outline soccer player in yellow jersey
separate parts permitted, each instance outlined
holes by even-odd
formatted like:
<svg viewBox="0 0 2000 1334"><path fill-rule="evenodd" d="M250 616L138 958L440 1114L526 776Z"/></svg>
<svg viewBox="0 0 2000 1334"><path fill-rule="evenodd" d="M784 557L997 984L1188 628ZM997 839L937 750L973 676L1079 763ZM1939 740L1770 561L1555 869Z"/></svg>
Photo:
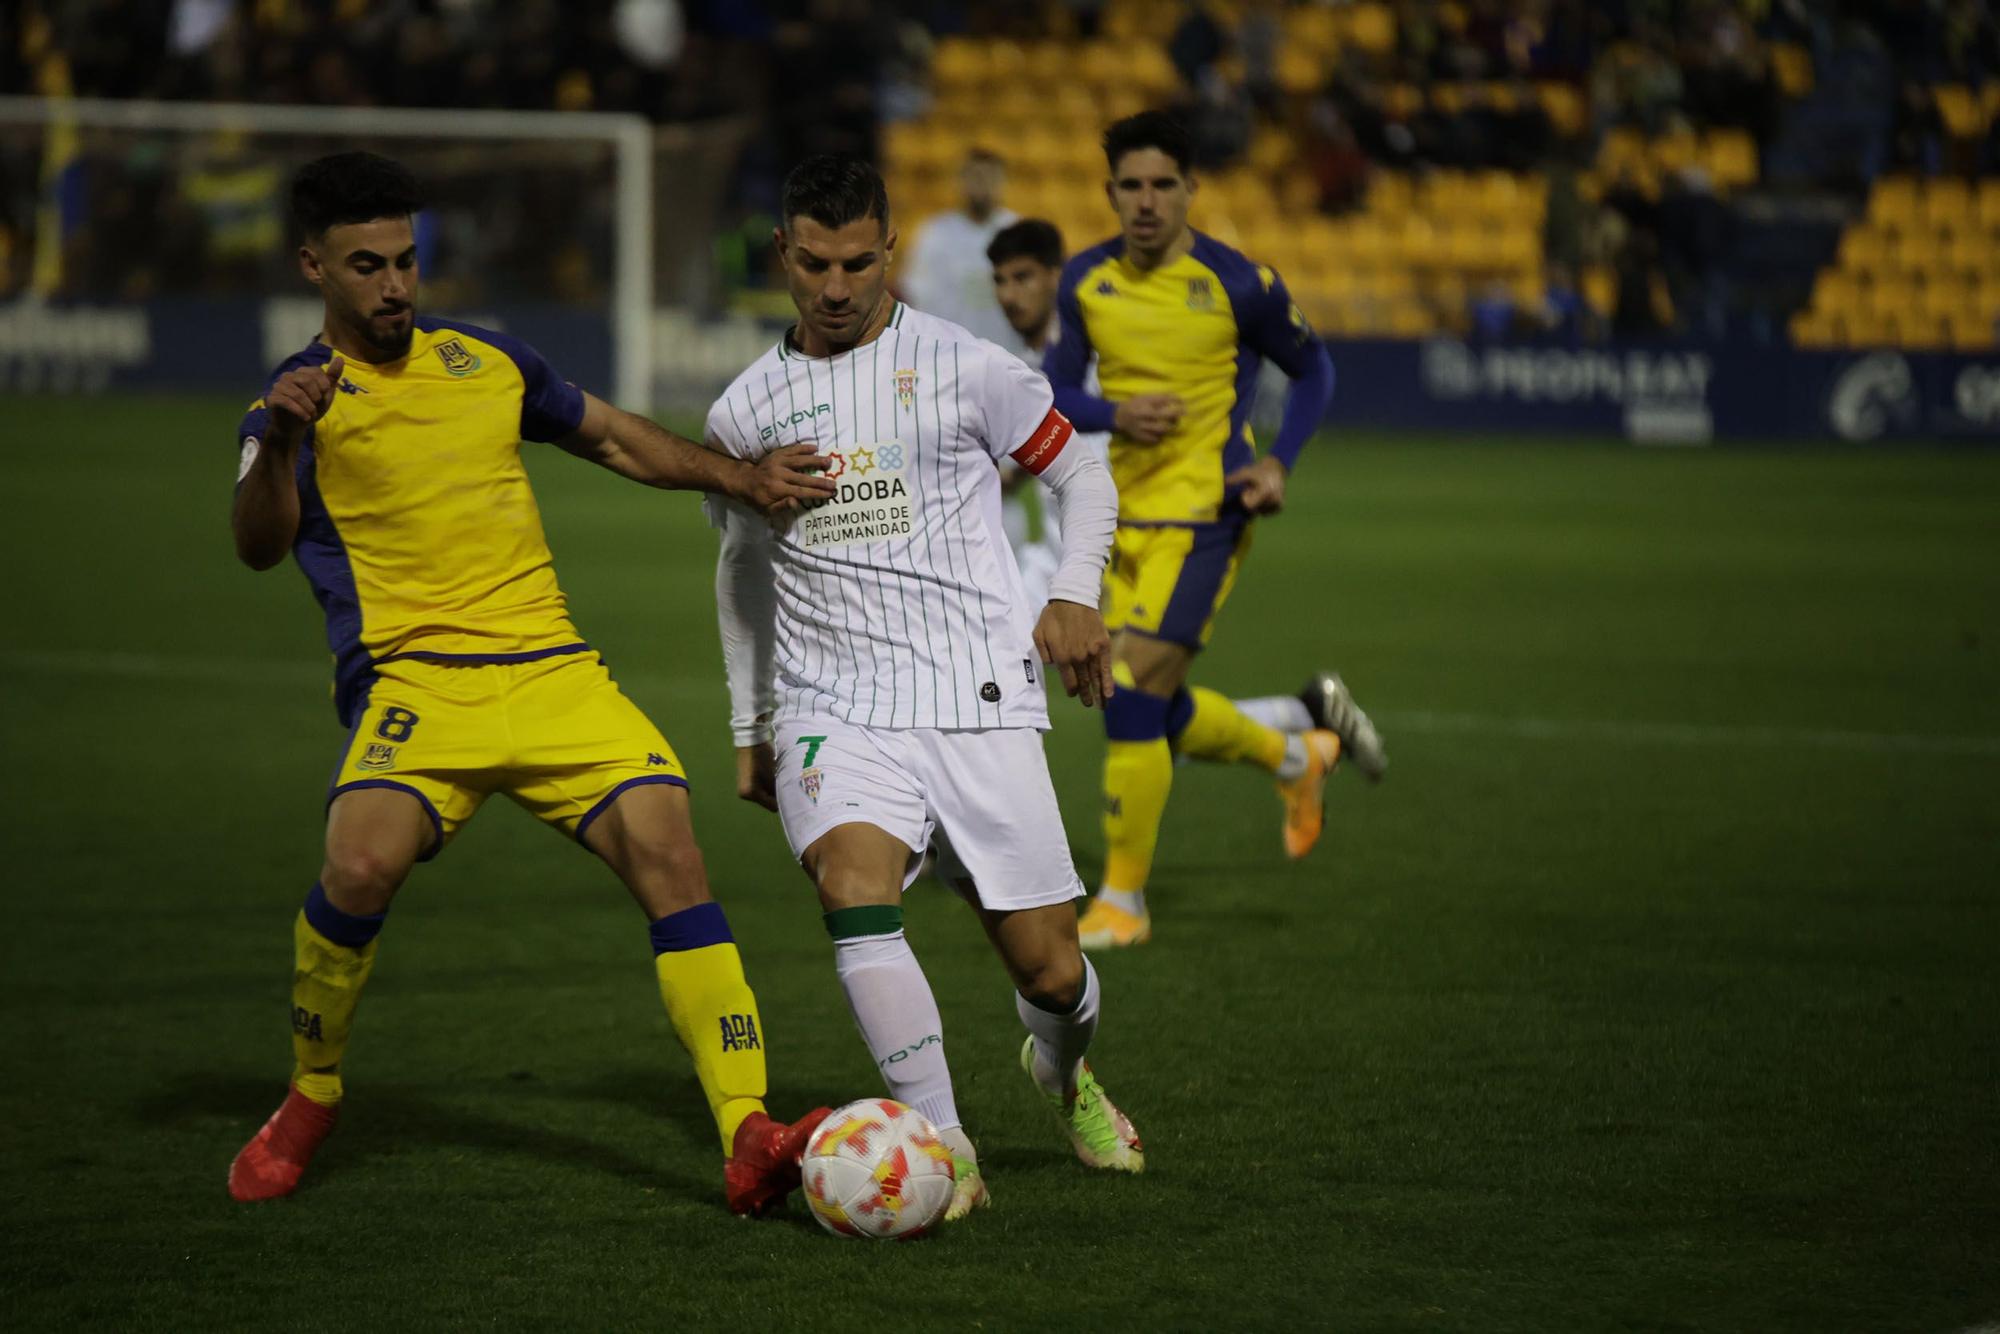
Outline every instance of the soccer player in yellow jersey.
<svg viewBox="0 0 2000 1334"><path fill-rule="evenodd" d="M1194 183L1187 132L1164 112L1144 112L1111 125L1103 140L1110 173L1107 191L1121 234L1072 258L1064 267L1056 299L1061 332L1044 360L1058 406L1080 431L1110 430L1110 463L1120 495L1119 525L1105 590L1104 619L1114 635L1116 690L1106 707L1105 822L1107 853L1102 887L1079 925L1087 949L1142 943L1152 930L1144 895L1177 755L1260 766L1276 776L1285 807L1284 844L1295 859L1309 852L1322 832L1324 782L1344 751L1372 779L1387 766L1379 738L1336 675L1320 673L1297 699L1275 697L1247 710L1216 692L1186 685L1193 657L1205 644L1250 543L1254 518L1281 510L1289 471L1323 415L1334 387L1332 362L1275 273L1186 224ZM1249 420L1256 380L1266 357L1292 380L1277 438L1261 457L1254 450ZM1084 388L1094 354L1102 396Z"/></svg>
<svg viewBox="0 0 2000 1334"><path fill-rule="evenodd" d="M649 919L660 992L678 1037L689 1052L722 1136L728 1206L741 1213L765 1212L798 1182L798 1154L824 1109L788 1127L765 1114L764 1032L724 912L711 898L690 820L685 774L671 747L618 687L569 619L520 454L523 440L544 441L648 486L718 492L773 514L831 492L806 445L747 465L709 451L564 383L532 347L497 332L416 315L415 182L399 164L358 151L322 158L301 169L290 188L302 271L325 301L321 336L281 365L243 420L232 523L239 557L259 571L293 553L326 617L338 715L350 734L328 793L324 865L294 924L295 966L290 1014L295 1062L287 1099L232 1163L229 1190L240 1201L288 1195L334 1122L343 1096L341 1061L391 900L415 863L435 857L489 795L499 792L595 853L622 879Z"/></svg>

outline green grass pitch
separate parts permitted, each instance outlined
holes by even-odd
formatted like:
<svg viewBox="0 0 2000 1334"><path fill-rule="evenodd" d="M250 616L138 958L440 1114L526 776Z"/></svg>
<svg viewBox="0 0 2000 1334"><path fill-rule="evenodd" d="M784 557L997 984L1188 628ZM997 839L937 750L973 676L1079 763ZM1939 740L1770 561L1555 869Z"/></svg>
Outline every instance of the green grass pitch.
<svg viewBox="0 0 2000 1334"><path fill-rule="evenodd" d="M642 920L607 871L500 800L402 893L358 1022L344 1122L294 1199L246 1209L225 1196L226 1164L284 1090L290 920L317 867L322 790L338 744L316 611L295 568L256 577L233 563L227 531L233 401L4 399L6 883L0 1094L5 1229L0 1320L9 1329L505 1327L823 1329L1952 1330L2000 1319L2000 905L2000 457L1911 451L1647 452L1620 446L1325 439L1308 454L1286 515L1264 527L1199 679L1236 694L1292 689L1314 666L1337 665L1382 724L1395 764L1381 788L1340 777L1324 845L1303 865L1282 859L1272 790L1253 773L1181 767L1158 865L1154 943L1101 961L1106 1001L1096 1068L1145 1134L1148 1174L1100 1180L1072 1161L1013 1064L1019 1036L1006 983L968 914L934 886L912 891L910 931L940 998L963 1108L989 1167L996 1205L959 1230L904 1248L832 1240L804 1215L753 1225L723 1212L714 1132L654 992ZM704 847L763 1003L778 1110L877 1092L840 996L813 898L770 816L735 801L710 586L714 543L696 507L538 450L531 463L574 616L688 763ZM1098 869L1096 719L1064 701L1048 747L1085 878Z"/></svg>

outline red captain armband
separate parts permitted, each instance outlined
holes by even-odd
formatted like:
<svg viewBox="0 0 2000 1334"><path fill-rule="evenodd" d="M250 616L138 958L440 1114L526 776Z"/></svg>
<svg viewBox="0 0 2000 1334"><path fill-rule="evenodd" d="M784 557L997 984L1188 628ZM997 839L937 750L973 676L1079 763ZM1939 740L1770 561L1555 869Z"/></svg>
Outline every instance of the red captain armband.
<svg viewBox="0 0 2000 1334"><path fill-rule="evenodd" d="M1015 462L1029 473L1039 476L1059 455L1074 433L1073 425L1060 411L1052 407L1025 443L1009 455Z"/></svg>

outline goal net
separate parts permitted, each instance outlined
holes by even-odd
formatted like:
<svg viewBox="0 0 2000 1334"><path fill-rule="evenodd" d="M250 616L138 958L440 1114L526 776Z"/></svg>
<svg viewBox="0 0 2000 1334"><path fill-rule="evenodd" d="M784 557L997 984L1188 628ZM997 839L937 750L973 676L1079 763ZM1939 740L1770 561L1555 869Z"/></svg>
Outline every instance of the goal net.
<svg viewBox="0 0 2000 1334"><path fill-rule="evenodd" d="M643 118L605 114L337 108L0 97L0 390L243 392L318 331L321 305L299 276L285 216L285 184L294 167L323 153L364 147L405 161L423 186L428 204L416 223L424 285L419 310L501 328L536 345L567 378L625 406L645 410L655 402L654 307L675 297L655 281L680 281L685 269L659 262L656 247L706 245L704 200L688 197L684 182L725 179L725 172L674 171L681 190L670 196L679 230L657 233L655 185L662 142ZM667 150L678 156L698 152L698 141L681 134Z"/></svg>

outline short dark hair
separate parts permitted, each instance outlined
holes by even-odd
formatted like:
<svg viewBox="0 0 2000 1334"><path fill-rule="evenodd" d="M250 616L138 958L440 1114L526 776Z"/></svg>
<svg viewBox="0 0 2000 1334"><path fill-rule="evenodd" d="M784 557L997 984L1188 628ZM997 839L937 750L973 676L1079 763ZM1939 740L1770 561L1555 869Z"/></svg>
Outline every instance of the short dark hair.
<svg viewBox="0 0 2000 1334"><path fill-rule="evenodd" d="M1102 141L1109 169L1115 174L1120 160L1125 154L1138 149L1155 148L1172 158L1183 175L1188 174L1192 161L1192 141L1187 129L1169 113L1161 110L1147 110L1117 121L1106 130Z"/></svg>
<svg viewBox="0 0 2000 1334"><path fill-rule="evenodd" d="M294 225L303 236L317 236L334 226L411 215L422 207L421 193L412 174L398 162L363 150L327 155L306 164L294 174L289 193L289 210Z"/></svg>
<svg viewBox="0 0 2000 1334"><path fill-rule="evenodd" d="M783 221L788 225L793 218L805 216L831 229L872 217L880 220L886 228L890 215L886 187L877 169L864 159L847 154L818 154L800 161L785 178L782 196Z"/></svg>
<svg viewBox="0 0 2000 1334"><path fill-rule="evenodd" d="M1060 267L1064 262L1065 250L1062 235L1055 225L1043 219L1029 218L1015 222L996 233L985 251L989 262L996 266L1021 258L1030 259L1046 267Z"/></svg>

